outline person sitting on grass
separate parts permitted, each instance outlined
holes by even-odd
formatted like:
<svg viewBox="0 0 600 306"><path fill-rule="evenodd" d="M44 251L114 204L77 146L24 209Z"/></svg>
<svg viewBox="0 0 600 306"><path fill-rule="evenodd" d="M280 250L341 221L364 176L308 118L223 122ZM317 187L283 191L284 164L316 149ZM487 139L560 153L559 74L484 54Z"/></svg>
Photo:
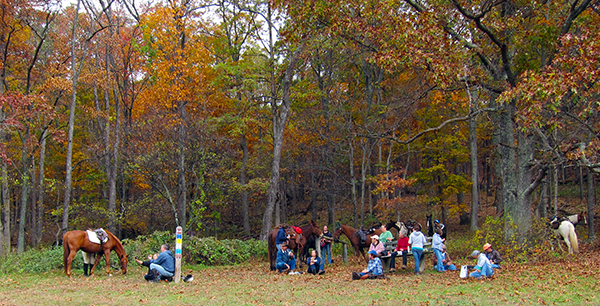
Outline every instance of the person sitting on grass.
<svg viewBox="0 0 600 306"><path fill-rule="evenodd" d="M501 267L499 265L502 260L500 253L496 250L492 249L492 245L488 243L486 243L483 247L484 252L486 252L486 255L489 260L493 269L497 269Z"/></svg>
<svg viewBox="0 0 600 306"><path fill-rule="evenodd" d="M442 245L442 259L444 270L454 271L457 269L455 265L451 262L451 259L447 252L446 246L444 245Z"/></svg>
<svg viewBox="0 0 600 306"><path fill-rule="evenodd" d="M477 278L479 279L482 277L492 277L492 276L494 272L490 262L486 255L484 253L480 253L478 250L474 250L471 255L471 257L476 258L477 258L477 265L474 267L475 271L469 274L469 277Z"/></svg>
<svg viewBox="0 0 600 306"><path fill-rule="evenodd" d="M147 280L157 282L161 280L171 281L175 271L175 259L167 244L163 244L160 249L160 253L156 259L152 259L148 261L149 265L150 273L143 277ZM136 259L139 264L143 264L140 260Z"/></svg>
<svg viewBox="0 0 600 306"><path fill-rule="evenodd" d="M148 260L143 262L136 257L135 256L135 261L139 264L143 266L148 267L148 271L147 275L150 275L151 273L151 269L149 268L151 261L151 260L155 259L154 260L158 258L158 253L154 253L153 255L148 255Z"/></svg>
<svg viewBox="0 0 600 306"><path fill-rule="evenodd" d="M385 248L384 244L379 241L379 236L377 235L372 235L371 238L372 242L369 248L369 251L375 251L376 253L376 257L378 257L382 256L385 252Z"/></svg>
<svg viewBox="0 0 600 306"><path fill-rule="evenodd" d="M317 251L313 249L311 252L311 256L307 261L308 269L307 273L309 273L315 275L318 273L320 275L324 273L324 261L322 261L320 257L318 257Z"/></svg>
<svg viewBox="0 0 600 306"><path fill-rule="evenodd" d="M359 273L354 271L352 274L352 279L355 280L373 279L380 278L385 278L383 274L383 269L381 259L375 256L378 254L373 250L368 252L369 256L369 260L368 267Z"/></svg>
<svg viewBox="0 0 600 306"><path fill-rule="evenodd" d="M296 260L292 251L288 250L288 246L285 242L281 244L281 249L277 252L276 267L279 273L285 272L289 271L289 275L300 274L294 271L296 266Z"/></svg>

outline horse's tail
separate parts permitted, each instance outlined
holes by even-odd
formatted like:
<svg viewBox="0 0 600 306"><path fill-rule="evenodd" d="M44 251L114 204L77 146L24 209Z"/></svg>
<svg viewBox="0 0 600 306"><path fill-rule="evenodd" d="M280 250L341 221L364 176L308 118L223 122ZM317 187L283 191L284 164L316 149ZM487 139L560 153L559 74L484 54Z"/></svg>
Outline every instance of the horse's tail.
<svg viewBox="0 0 600 306"><path fill-rule="evenodd" d="M569 237L574 254L579 252L578 245L578 239L575 230L575 226L571 225L569 228Z"/></svg>
<svg viewBox="0 0 600 306"><path fill-rule="evenodd" d="M70 254L70 252L69 243L66 241L64 235L63 237L63 250L64 250L63 254L64 272L67 273L67 259Z"/></svg>

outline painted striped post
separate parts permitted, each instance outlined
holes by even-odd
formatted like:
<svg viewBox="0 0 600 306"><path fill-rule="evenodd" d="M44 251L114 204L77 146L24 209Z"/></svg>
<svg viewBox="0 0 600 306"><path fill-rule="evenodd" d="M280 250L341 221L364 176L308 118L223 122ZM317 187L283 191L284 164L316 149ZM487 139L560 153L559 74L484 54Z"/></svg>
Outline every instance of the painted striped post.
<svg viewBox="0 0 600 306"><path fill-rule="evenodd" d="M176 229L176 234L175 255L175 273L174 278L175 284L179 282L181 278L181 269L182 247L182 228L183 227L179 226Z"/></svg>

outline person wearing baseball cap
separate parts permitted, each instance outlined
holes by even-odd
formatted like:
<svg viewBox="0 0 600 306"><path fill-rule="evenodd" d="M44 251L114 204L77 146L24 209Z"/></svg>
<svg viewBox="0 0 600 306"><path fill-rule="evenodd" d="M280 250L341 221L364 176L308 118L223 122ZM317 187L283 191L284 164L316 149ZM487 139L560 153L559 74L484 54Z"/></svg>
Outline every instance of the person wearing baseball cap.
<svg viewBox="0 0 600 306"><path fill-rule="evenodd" d="M492 249L492 245L490 243L486 243L483 247L484 252L485 252L487 257L490 261L492 268L496 269L501 268L499 264L502 260L500 253L496 250Z"/></svg>
<svg viewBox="0 0 600 306"><path fill-rule="evenodd" d="M377 235L372 235L371 237L372 243L370 244L369 251L374 251L376 252L375 256L377 257L381 257L385 251L385 247L383 243L379 241L379 236Z"/></svg>
<svg viewBox="0 0 600 306"><path fill-rule="evenodd" d="M492 277L493 273L494 273L493 269L489 260L486 256L485 253L480 253L478 250L474 250L471 255L471 257L476 258L477 258L477 265L474 267L475 271L469 274L469 277L477 278L479 279L482 277Z"/></svg>
<svg viewBox="0 0 600 306"><path fill-rule="evenodd" d="M368 252L369 256L369 260L368 267L359 273L355 272L352 273L352 279L355 280L373 279L380 278L385 278L383 274L383 270L382 263L379 257L376 257L378 253L374 250L371 250Z"/></svg>
<svg viewBox="0 0 600 306"><path fill-rule="evenodd" d="M299 274L301 273L294 271L296 267L296 259L293 253L288 248L288 244L285 242L281 244L281 249L277 252L276 267L279 273L285 272L289 272L290 275Z"/></svg>

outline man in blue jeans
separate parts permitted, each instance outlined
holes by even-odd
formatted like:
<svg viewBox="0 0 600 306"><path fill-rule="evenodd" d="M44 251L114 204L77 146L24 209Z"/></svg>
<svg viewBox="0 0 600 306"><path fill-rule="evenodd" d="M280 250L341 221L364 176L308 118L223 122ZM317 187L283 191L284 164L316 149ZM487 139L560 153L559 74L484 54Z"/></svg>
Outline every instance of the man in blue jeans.
<svg viewBox="0 0 600 306"><path fill-rule="evenodd" d="M276 267L279 273L290 271L289 272L290 275L299 274L301 273L294 271L296 267L296 259L293 253L289 249L288 251L288 246L285 242L281 244L281 249L277 252Z"/></svg>
<svg viewBox="0 0 600 306"><path fill-rule="evenodd" d="M328 227L324 226L323 234L322 238L324 241L324 243L322 251L323 260L324 262L326 257L327 259L327 264L331 264L332 262L331 248L331 244L333 240L333 235L328 231Z"/></svg>
<svg viewBox="0 0 600 306"><path fill-rule="evenodd" d="M478 278L478 279L482 277L492 277L492 276L494 272L490 262L486 255L484 253L480 253L478 250L474 250L472 254L471 255L472 257L477 258L477 265L474 267L475 271L469 274L469 277Z"/></svg>
<svg viewBox="0 0 600 306"><path fill-rule="evenodd" d="M360 280L371 279L384 278L383 273L382 263L379 257L376 257L377 253L376 251L372 250L368 252L369 258L368 267L359 273L355 272L352 273L352 280Z"/></svg>
<svg viewBox="0 0 600 306"><path fill-rule="evenodd" d="M157 279L151 274L146 275L145 278L148 280L157 282L161 279L171 281L175 271L175 259L167 244L162 244L160 250L161 252L156 259L149 260L149 268L152 273L158 274L159 279ZM141 260L135 259L140 264L142 264Z"/></svg>

